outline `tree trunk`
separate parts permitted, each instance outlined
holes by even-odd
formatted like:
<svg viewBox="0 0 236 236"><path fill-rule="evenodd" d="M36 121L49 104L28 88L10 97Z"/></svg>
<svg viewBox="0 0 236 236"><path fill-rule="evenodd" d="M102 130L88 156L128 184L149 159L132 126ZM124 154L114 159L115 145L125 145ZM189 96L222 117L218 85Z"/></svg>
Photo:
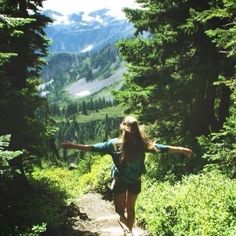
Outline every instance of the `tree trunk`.
<svg viewBox="0 0 236 236"><path fill-rule="evenodd" d="M219 116L218 125L218 129L222 128L224 123L226 119L229 115L230 99L231 92L229 88L225 86L223 86L221 90L221 98L219 108Z"/></svg>

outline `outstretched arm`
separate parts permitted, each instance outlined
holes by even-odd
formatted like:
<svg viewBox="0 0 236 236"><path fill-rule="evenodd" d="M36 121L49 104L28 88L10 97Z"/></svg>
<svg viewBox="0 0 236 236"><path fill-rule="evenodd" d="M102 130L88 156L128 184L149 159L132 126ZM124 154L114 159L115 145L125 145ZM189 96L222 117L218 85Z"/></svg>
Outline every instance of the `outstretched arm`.
<svg viewBox="0 0 236 236"><path fill-rule="evenodd" d="M192 150L188 148L175 146L168 146L168 152L171 153L178 153L183 154L189 157L193 154Z"/></svg>
<svg viewBox="0 0 236 236"><path fill-rule="evenodd" d="M81 144L75 144L69 141L66 141L61 144L63 148L68 149L77 149L83 151L91 151L91 145Z"/></svg>

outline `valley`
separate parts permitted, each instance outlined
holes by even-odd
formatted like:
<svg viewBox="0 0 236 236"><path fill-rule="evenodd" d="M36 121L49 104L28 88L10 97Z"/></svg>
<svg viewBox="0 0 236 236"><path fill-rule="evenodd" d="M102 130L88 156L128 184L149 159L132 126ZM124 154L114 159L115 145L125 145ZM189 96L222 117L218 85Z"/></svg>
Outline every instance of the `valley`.
<svg viewBox="0 0 236 236"><path fill-rule="evenodd" d="M92 49L91 51L87 52L54 52L52 47L52 53L48 59L47 65L43 68L43 77L44 83L39 89L41 96L45 96L49 102L49 112L58 130L55 136L54 143L60 143L66 140L81 143L93 143L102 141L119 136L119 125L124 115L124 111L125 107L117 104L112 92L122 88L124 74L127 70L127 66L121 59L117 48L112 40L108 40L103 48ZM72 149L66 154L61 149L59 155L62 160L77 160L78 153ZM116 28L116 33L119 38L123 36L118 34L122 28ZM111 21L109 27L113 27L115 23ZM89 41L85 44L89 46ZM59 39L56 36L55 41Z"/></svg>

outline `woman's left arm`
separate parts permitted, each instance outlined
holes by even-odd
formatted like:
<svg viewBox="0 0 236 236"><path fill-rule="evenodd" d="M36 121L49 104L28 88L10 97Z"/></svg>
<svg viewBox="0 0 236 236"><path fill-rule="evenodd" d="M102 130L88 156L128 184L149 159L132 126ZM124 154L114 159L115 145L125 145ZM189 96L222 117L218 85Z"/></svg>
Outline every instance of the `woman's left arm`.
<svg viewBox="0 0 236 236"><path fill-rule="evenodd" d="M171 153L178 153L183 154L189 157L193 154L192 150L188 148L175 146L168 146L168 152Z"/></svg>

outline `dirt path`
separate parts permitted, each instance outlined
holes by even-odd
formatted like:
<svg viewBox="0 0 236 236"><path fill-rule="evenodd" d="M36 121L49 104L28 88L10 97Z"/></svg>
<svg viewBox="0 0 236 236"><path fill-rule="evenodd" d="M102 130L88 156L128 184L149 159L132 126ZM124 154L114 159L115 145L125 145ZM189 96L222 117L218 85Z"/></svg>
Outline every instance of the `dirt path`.
<svg viewBox="0 0 236 236"><path fill-rule="evenodd" d="M124 232L117 220L117 216L114 211L114 207L112 202L102 199L102 195L95 193L87 193L81 197L81 198L74 202L72 208L77 211L76 216L70 218L71 223L74 231L78 233L77 235L86 236L124 236ZM148 234L138 227L135 227L133 231L133 236L150 236Z"/></svg>

